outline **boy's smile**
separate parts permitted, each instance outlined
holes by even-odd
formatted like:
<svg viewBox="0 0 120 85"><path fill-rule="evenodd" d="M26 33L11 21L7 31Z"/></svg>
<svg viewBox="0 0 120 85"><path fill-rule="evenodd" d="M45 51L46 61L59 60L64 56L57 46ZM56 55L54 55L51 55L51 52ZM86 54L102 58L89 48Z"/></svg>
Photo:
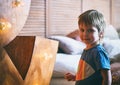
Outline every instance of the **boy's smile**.
<svg viewBox="0 0 120 85"><path fill-rule="evenodd" d="M97 28L95 28L95 27L90 25L86 26L85 24L80 24L79 27L80 32L80 36L81 40L85 43L87 47L86 48L88 49L94 46L98 43L99 39L99 34Z"/></svg>

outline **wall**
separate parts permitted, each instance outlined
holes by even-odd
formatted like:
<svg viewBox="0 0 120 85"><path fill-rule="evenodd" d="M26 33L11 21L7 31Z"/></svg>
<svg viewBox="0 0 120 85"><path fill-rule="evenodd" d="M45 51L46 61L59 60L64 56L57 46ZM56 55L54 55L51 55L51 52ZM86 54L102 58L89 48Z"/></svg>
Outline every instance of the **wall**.
<svg viewBox="0 0 120 85"><path fill-rule="evenodd" d="M77 19L80 14L85 11L89 9L96 9L103 13L106 19L107 23L112 24L116 29L120 28L120 18L119 20L120 11L119 6L120 8L120 1L118 0L92 0L92 2L89 0L32 0L31 7L27 22L22 30L19 35L36 35L44 37L52 35L65 35L70 32L78 28L77 23Z"/></svg>

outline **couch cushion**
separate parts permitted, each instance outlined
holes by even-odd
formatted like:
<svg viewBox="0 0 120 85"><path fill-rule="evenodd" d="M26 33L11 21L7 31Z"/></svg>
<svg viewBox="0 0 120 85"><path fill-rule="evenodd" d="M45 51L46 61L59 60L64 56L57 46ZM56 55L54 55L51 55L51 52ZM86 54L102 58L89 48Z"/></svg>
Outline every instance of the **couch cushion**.
<svg viewBox="0 0 120 85"><path fill-rule="evenodd" d="M65 36L52 36L50 37L49 38L59 41L59 45L60 49L61 49L65 52L63 53L72 54L81 54L82 53L84 48L85 48L85 44L84 44L81 42Z"/></svg>

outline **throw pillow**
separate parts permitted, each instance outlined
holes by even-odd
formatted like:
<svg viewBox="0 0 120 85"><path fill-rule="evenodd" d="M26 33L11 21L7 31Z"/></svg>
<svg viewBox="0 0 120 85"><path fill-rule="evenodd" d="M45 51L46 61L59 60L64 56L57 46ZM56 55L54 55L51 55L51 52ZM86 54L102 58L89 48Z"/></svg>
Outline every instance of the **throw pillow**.
<svg viewBox="0 0 120 85"><path fill-rule="evenodd" d="M119 39L119 36L117 31L112 25L108 25L105 30L104 34L104 38L115 39Z"/></svg>
<svg viewBox="0 0 120 85"><path fill-rule="evenodd" d="M76 40L81 41L80 37L79 36L79 29L74 30L73 32L71 32L65 36L72 38Z"/></svg>
<svg viewBox="0 0 120 85"><path fill-rule="evenodd" d="M118 39L114 40L116 39L112 40L114 39L103 39L103 45L106 50L108 53L111 59L118 59L120 56L120 45L119 47L120 44L120 40Z"/></svg>
<svg viewBox="0 0 120 85"><path fill-rule="evenodd" d="M50 39L53 39L59 41L59 45L60 49L62 49L65 53L70 54L81 54L82 53L84 48L85 48L85 44L81 42L65 36L51 36Z"/></svg>

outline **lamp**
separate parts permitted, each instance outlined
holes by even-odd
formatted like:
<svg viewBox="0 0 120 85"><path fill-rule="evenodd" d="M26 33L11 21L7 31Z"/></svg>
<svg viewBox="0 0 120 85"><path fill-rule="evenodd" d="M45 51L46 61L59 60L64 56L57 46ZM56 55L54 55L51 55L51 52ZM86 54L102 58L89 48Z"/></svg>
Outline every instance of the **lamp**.
<svg viewBox="0 0 120 85"><path fill-rule="evenodd" d="M6 29L11 28L11 24L5 19L0 19L0 30L2 30Z"/></svg>
<svg viewBox="0 0 120 85"><path fill-rule="evenodd" d="M12 2L12 6L14 7L18 7L24 4L23 3L21 0L16 0Z"/></svg>

